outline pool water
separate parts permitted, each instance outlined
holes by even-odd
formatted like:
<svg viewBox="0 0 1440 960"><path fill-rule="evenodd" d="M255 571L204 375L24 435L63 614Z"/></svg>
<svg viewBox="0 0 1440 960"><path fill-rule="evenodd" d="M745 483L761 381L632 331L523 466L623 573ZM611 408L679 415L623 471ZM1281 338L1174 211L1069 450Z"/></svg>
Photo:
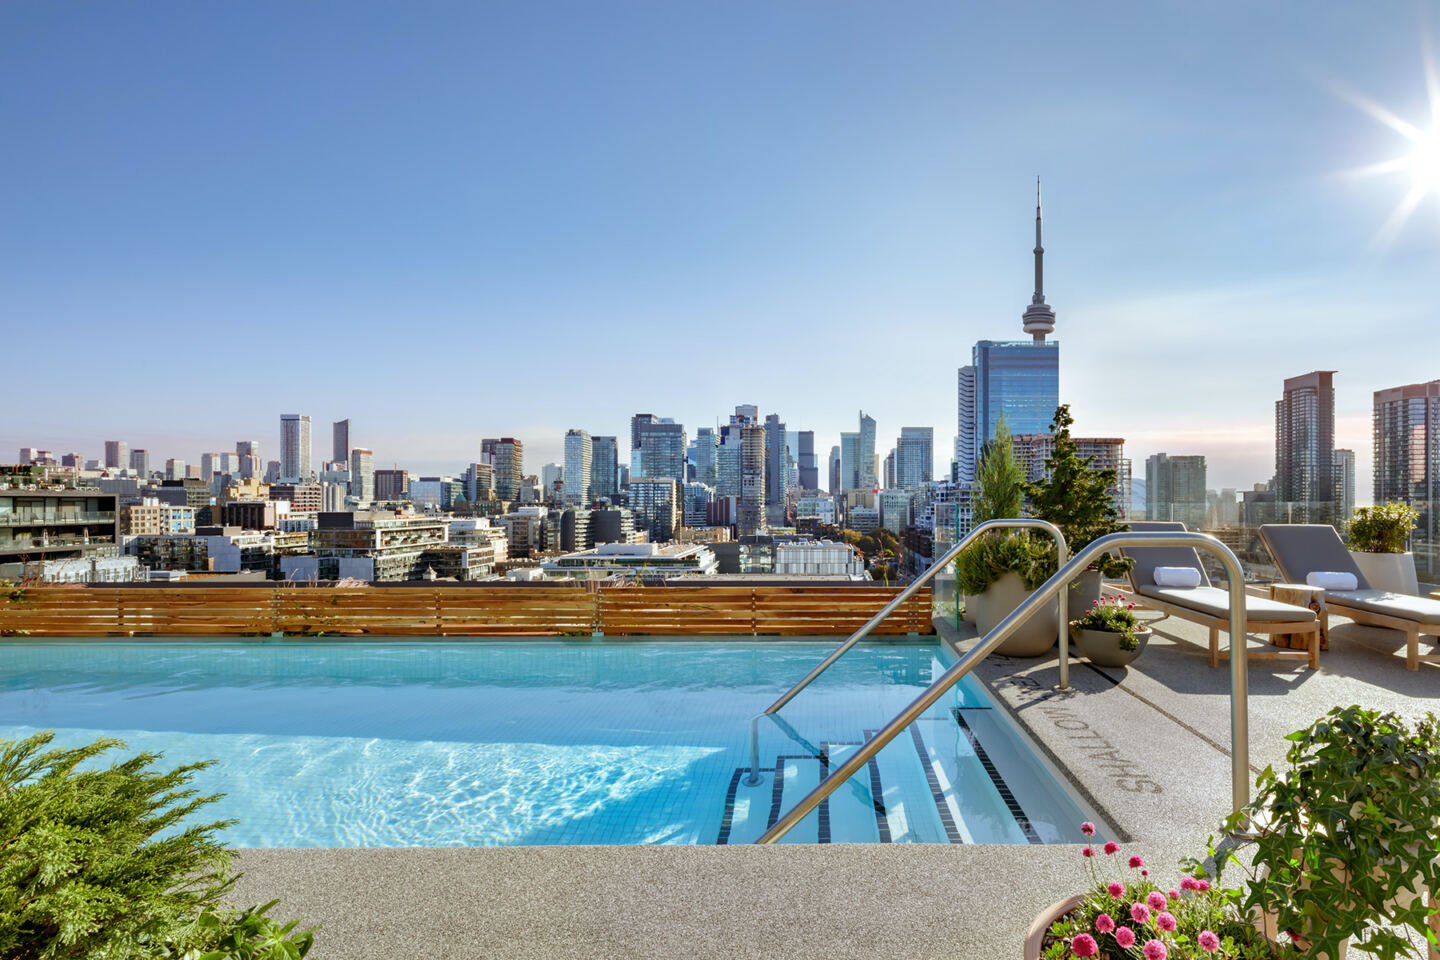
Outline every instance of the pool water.
<svg viewBox="0 0 1440 960"><path fill-rule="evenodd" d="M579 641L499 642L237 641L17 642L0 645L0 739L52 728L65 746L113 735L137 750L163 753L167 764L217 759L195 778L199 791L225 794L206 817L239 821L221 835L233 847L308 847L751 842L945 669L947 662L935 643L875 643L856 647L761 729L761 784L749 786L748 721L815 665L834 645L805 642ZM1079 841L1078 823L1097 819L1040 761L979 684L968 678L788 835L791 842L1035 843Z"/></svg>

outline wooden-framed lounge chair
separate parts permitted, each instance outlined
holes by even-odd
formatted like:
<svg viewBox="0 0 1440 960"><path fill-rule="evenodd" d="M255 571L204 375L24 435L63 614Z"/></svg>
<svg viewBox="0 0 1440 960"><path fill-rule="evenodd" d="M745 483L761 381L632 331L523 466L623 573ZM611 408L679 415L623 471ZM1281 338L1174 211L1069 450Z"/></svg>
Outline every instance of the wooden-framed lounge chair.
<svg viewBox="0 0 1440 960"><path fill-rule="evenodd" d="M1440 663L1440 653L1421 655L1418 648L1419 636L1424 634L1440 638L1440 601L1421 597L1373 589L1353 560L1335 528L1325 524L1271 524L1260 526L1261 538L1284 578L1289 582L1305 583L1307 574L1318 571L1352 573L1356 576L1357 590L1325 590L1327 613L1338 613L1356 623L1402 631L1406 636L1406 665L1408 670L1418 670L1420 661Z"/></svg>
<svg viewBox="0 0 1440 960"><path fill-rule="evenodd" d="M1229 629L1229 591L1211 585L1196 549L1186 547L1125 547L1122 553L1135 563L1129 574L1132 592L1139 602L1166 615L1209 627L1209 663L1213 668L1230 655L1219 647L1219 632ZM1309 635L1306 650L1274 649L1246 651L1249 659L1304 659L1311 670L1319 666L1320 622L1314 610L1246 594L1246 630L1253 633ZM1160 566L1193 568L1199 572L1200 586L1189 588L1166 587L1155 584L1154 571ZM1182 532L1187 529L1182 522L1134 521L1128 525L1136 532ZM1243 649L1246 638L1232 638L1232 646Z"/></svg>

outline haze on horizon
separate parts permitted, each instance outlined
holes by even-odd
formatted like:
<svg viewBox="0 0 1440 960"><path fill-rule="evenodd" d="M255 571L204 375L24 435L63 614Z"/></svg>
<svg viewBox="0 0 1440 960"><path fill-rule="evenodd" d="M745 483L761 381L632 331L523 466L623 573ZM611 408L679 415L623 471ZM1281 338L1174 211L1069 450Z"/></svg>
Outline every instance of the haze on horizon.
<svg viewBox="0 0 1440 960"><path fill-rule="evenodd" d="M310 413L318 463L328 449L328 422L348 416L378 465L454 473L477 456L481 436L520 436L529 469L559 459L567 427L626 437L633 412L672 416L693 432L749 402L815 434L821 459L861 409L878 419L881 456L903 426L934 426L938 472L955 433L955 374L976 339L1016 339L1030 294L1034 175L1045 177L1046 298L1056 310L1063 393L1083 434L1124 436L1139 477L1150 452L1207 455L1210 486L1248 487L1273 473L1273 408L1285 376L1337 369L1337 445L1356 450L1358 499L1370 499L1370 395L1376 389L1437 378L1434 280L1440 253L1440 197L1423 191L1403 224L1386 224L1420 182L1414 171L1343 174L1409 153L1417 141L1356 103L1377 102L1433 140L1440 110L1427 96L1424 47L1440 12L1435 4L1331 7L1322 18L1300 3L1193 7L816 3L498 5L488 3L10 4L0 8L0 212L0 311L7 364L0 460L26 445L99 457L106 438L189 460L254 437L275 457L280 412Z"/></svg>

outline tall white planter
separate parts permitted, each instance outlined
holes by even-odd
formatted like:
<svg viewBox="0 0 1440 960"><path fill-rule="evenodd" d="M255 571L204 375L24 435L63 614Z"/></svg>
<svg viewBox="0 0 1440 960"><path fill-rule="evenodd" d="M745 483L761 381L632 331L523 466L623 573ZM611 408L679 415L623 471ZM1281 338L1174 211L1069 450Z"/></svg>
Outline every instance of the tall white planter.
<svg viewBox="0 0 1440 960"><path fill-rule="evenodd" d="M1350 555L1372 588L1413 596L1419 594L1418 579L1412 553L1379 553L1350 551Z"/></svg>
<svg viewBox="0 0 1440 960"><path fill-rule="evenodd" d="M1016 631L996 648L995 653L1015 657L1037 657L1045 654L1056 645L1058 637L1058 618L1057 605L1052 602L1035 611ZM983 593L973 598L977 630L981 636L988 634L996 625L1018 607L1033 592L1026 588L1020 575L1012 572L1004 574Z"/></svg>

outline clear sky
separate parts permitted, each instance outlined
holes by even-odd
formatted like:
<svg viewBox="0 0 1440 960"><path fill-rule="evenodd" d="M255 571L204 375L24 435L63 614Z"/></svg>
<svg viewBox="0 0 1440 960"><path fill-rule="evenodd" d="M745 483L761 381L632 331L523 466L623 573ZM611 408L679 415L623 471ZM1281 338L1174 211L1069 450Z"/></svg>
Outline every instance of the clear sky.
<svg viewBox="0 0 1440 960"><path fill-rule="evenodd" d="M1342 172L1410 153L1414 145L1344 95L1370 97L1425 131L1440 123L1427 104L1423 46L1440 22L1440 3L1030 4L783 2L529 3L429 2L13 3L0 6L0 458L24 444L99 457L111 437L189 460L252 436L275 458L280 412L312 414L317 462L329 451L329 421L348 416L378 464L454 473L477 455L481 436L519 435L531 469L560 457L566 427L624 436L637 410L703 426L745 401L816 433L821 457L863 409L877 419L882 455L903 425L935 426L939 470L955 433L955 372L975 340L1016 338L1030 291L1034 175L1045 176L1048 302L1057 310L1063 393L1085 434L1126 436L1139 474L1152 451L1209 456L1211 486L1248 486L1273 472L1273 405L1286 375L1335 368L1339 443L1357 450L1361 499L1369 498L1371 391L1440 376L1440 199L1428 193L1400 229L1383 228L1415 180L1409 172L1355 178Z"/></svg>

